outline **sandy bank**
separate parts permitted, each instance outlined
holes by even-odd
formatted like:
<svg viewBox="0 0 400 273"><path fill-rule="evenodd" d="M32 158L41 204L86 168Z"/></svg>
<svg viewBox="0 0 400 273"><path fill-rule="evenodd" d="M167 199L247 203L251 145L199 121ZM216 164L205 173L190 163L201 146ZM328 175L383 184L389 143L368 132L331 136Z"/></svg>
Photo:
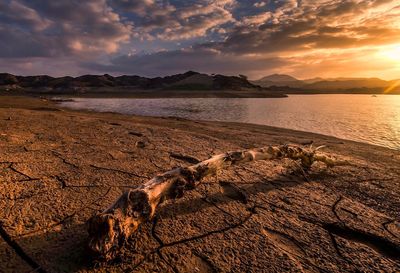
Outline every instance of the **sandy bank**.
<svg viewBox="0 0 400 273"><path fill-rule="evenodd" d="M280 98L287 97L284 91L275 91L251 89L245 90L168 90L164 90L156 89L148 90L140 89L134 90L119 88L121 89L99 88L89 88L83 92L71 91L59 91L55 90L49 91L44 91L39 89L29 90L23 90L5 91L0 88L0 94L13 96L15 94L23 96L41 96L52 97L56 96L63 97L103 98Z"/></svg>
<svg viewBox="0 0 400 273"><path fill-rule="evenodd" d="M36 265L46 272L290 272L399 271L400 227L400 152L371 145L342 140L331 137L264 126L233 123L201 122L172 118L138 117L107 113L93 113L60 109L52 103L31 98L0 97L0 218L2 222L0 236L0 272L30 272ZM142 227L135 238L126 245L120 258L113 263L94 265L87 259L84 248L87 236L85 223L90 216L111 204L125 189L139 184L158 173L175 167L189 164L175 155L187 155L203 159L220 152L283 143L303 144L314 140L315 145L327 145L326 151L351 161L350 165L327 169L322 165L315 165L306 180L291 161L258 162L222 172L217 178L208 179L198 188L177 201L164 204L156 220ZM136 141L144 141L145 148L137 148ZM15 242L22 248L17 250L10 240Z"/></svg>

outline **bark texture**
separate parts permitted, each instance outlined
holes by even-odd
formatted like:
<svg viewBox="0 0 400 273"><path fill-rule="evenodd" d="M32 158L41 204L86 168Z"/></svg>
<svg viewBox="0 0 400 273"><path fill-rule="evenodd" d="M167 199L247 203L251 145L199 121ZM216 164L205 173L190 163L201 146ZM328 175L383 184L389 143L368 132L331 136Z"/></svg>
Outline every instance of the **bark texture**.
<svg viewBox="0 0 400 273"><path fill-rule="evenodd" d="M147 182L136 188L123 193L114 204L104 211L94 216L89 220L88 225L89 241L88 246L95 256L102 259L109 260L113 258L117 255L120 248L129 237L136 231L140 224L151 219L154 215L158 206L165 200L179 198L183 196L186 191L194 189L201 182L203 178L217 174L218 170L227 168L235 165L258 160L271 160L288 158L296 161L300 161L301 165L304 169L309 169L315 161L324 162L329 168L340 162L319 151L320 147L315 149L291 145L280 145L278 146L270 146L257 149L230 152L213 156L211 158L188 167L179 167L154 177Z"/></svg>

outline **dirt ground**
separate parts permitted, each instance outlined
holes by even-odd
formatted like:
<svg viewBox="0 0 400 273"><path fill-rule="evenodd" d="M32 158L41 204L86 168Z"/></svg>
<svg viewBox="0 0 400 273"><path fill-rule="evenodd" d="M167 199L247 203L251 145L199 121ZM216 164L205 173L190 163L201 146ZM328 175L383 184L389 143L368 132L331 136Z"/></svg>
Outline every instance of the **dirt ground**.
<svg viewBox="0 0 400 273"><path fill-rule="evenodd" d="M52 103L31 98L0 97L0 272L400 272L400 151L314 134L263 126L234 123L191 121L174 118L155 118L130 116L108 113L95 113L60 109ZM184 156L191 156L203 160L214 154L275 144L308 144L313 140L315 145L327 145L325 151L339 158L349 160L351 164L329 168L317 163L306 177L292 161L261 161L223 171L216 177L207 179L197 188L180 199L163 204L154 220L143 226L122 250L118 259L108 263L92 261L86 252L87 233L85 223L94 214L108 207L126 189L140 184L157 174L175 167L190 164ZM144 142L144 148L137 147L138 140Z"/></svg>

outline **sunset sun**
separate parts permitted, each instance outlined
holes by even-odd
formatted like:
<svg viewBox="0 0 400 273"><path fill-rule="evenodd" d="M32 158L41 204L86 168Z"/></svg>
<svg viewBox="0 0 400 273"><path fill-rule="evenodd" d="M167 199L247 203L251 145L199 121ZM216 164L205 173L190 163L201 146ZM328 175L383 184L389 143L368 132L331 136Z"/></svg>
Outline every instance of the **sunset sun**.
<svg viewBox="0 0 400 273"><path fill-rule="evenodd" d="M398 44L393 46L387 47L386 47L380 51L380 55L381 55L387 59L393 61L400 62L400 45Z"/></svg>

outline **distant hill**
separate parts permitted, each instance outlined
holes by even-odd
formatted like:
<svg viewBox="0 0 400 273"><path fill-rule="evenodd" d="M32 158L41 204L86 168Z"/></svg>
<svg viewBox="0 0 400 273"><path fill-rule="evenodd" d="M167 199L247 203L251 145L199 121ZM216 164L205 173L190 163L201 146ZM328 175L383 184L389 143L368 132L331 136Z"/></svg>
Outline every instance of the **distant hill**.
<svg viewBox="0 0 400 273"><path fill-rule="evenodd" d="M303 80L302 81L303 83L308 84L309 84L317 82L326 80L320 77L316 77L314 78Z"/></svg>
<svg viewBox="0 0 400 273"><path fill-rule="evenodd" d="M311 83L302 87L313 89L340 89L361 88L383 88L389 86L391 82L375 78L359 78L351 79L340 79L324 80Z"/></svg>
<svg viewBox="0 0 400 273"><path fill-rule="evenodd" d="M267 76L260 79L258 80L261 81L280 82L289 82L293 81L294 82L299 80L289 75L281 74L273 74L268 76Z"/></svg>
<svg viewBox="0 0 400 273"><path fill-rule="evenodd" d="M56 78L45 75L33 76L17 76L7 73L0 73L0 87L7 90L30 89L34 89L64 91L73 91L84 92L89 88L101 88L126 87L140 89L166 89L205 90L234 90L261 89L261 87L249 82L245 77L241 76L209 75L191 71L185 73L162 77L149 78L134 75L130 76L126 75L114 77L108 74L100 75L85 75L77 77L60 77Z"/></svg>
<svg viewBox="0 0 400 273"><path fill-rule="evenodd" d="M387 81L377 78L344 78L346 77L325 79L321 78L315 78L303 80L299 80L289 75L273 74L251 82L266 88L277 87L301 88L299 92L308 90L315 91L326 91L330 92L334 91L347 90L350 92L363 91L374 91L380 92L396 83L399 80ZM400 91L400 86L393 89L398 92Z"/></svg>
<svg viewBox="0 0 400 273"><path fill-rule="evenodd" d="M77 77L53 77L45 75L29 76L18 76L7 73L0 73L0 90L10 91L18 91L39 94L45 93L52 94L86 94L98 92L107 93L111 93L115 92L126 93L137 90L166 90L203 91L212 90L216 91L221 90L230 91L253 91L258 96L259 91L268 92L270 96L286 94L323 93L380 93L390 89L392 93L400 93L400 80L387 81L377 78L328 78L330 79L317 78L302 80L297 79L289 75L281 74L275 74L267 76L255 81L248 81L246 77L242 75L236 76L229 76L218 74L211 75L192 71L186 71L188 72L162 77L149 78L135 75L112 76L107 74L101 75L84 75Z"/></svg>
<svg viewBox="0 0 400 273"><path fill-rule="evenodd" d="M299 87L303 86L304 84L302 81L295 78L289 75L281 74L271 74L273 75L266 76L258 80L252 82L255 84L259 85L263 87L278 86Z"/></svg>

